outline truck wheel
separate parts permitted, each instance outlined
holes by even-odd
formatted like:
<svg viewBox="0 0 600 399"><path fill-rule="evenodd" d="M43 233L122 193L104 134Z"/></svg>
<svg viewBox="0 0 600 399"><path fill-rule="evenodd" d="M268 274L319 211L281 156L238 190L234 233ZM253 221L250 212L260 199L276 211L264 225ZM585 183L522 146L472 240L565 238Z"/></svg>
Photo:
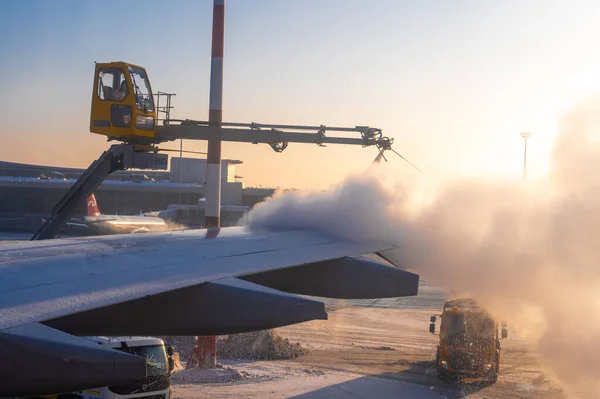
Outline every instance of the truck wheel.
<svg viewBox="0 0 600 399"><path fill-rule="evenodd" d="M494 372L491 376L489 380L490 380L491 383L496 383L498 378L498 373L496 372Z"/></svg>
<svg viewBox="0 0 600 399"><path fill-rule="evenodd" d="M440 359L439 348L437 349L436 358L436 374L438 379L443 380L445 379L445 373L443 369L441 368L440 363Z"/></svg>
<svg viewBox="0 0 600 399"><path fill-rule="evenodd" d="M451 383L458 381L458 375L449 372L441 367L440 363L440 359L439 348L438 348L436 356L436 373L437 377L439 380Z"/></svg>
<svg viewBox="0 0 600 399"><path fill-rule="evenodd" d="M492 374L489 379L491 383L496 383L498 378L499 372L500 355L499 352L496 356L495 363L495 368Z"/></svg>
<svg viewBox="0 0 600 399"><path fill-rule="evenodd" d="M439 367L438 367L436 371L437 377L439 380L449 382L450 380L449 375L446 371Z"/></svg>
<svg viewBox="0 0 600 399"><path fill-rule="evenodd" d="M458 374L452 373L441 369L439 370L438 371L438 379L453 384L459 382L460 378L459 378Z"/></svg>
<svg viewBox="0 0 600 399"><path fill-rule="evenodd" d="M497 376L499 373L500 357L500 353L498 353L496 357L496 366L495 371Z"/></svg>
<svg viewBox="0 0 600 399"><path fill-rule="evenodd" d="M437 367L436 370L436 374L438 379L441 380L445 380L446 375L445 374L443 370L439 367Z"/></svg>

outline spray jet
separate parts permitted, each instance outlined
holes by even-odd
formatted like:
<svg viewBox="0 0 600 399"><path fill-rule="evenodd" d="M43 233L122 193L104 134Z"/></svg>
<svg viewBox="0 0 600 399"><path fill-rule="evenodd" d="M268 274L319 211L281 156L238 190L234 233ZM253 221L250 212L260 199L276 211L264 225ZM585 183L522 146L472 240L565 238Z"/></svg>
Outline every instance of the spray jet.
<svg viewBox="0 0 600 399"><path fill-rule="evenodd" d="M384 154L384 151L388 150L391 151L400 157L409 164L421 173L423 171L415 165L402 155L393 149L391 146L394 140L387 137L383 137L378 140L376 145L379 152L375 159L374 159L373 163L380 163L383 158L387 163L387 159Z"/></svg>

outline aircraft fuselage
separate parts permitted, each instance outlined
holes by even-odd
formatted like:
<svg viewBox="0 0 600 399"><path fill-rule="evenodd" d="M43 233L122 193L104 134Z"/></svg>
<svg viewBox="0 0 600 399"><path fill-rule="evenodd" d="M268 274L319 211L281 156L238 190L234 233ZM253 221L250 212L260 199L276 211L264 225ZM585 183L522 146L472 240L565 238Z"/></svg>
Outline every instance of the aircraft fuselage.
<svg viewBox="0 0 600 399"><path fill-rule="evenodd" d="M167 227L166 222L162 219L157 217L143 216L126 216L104 215L97 216L86 216L81 219L86 226L97 234L118 234L142 232L153 231L159 231L163 230Z"/></svg>

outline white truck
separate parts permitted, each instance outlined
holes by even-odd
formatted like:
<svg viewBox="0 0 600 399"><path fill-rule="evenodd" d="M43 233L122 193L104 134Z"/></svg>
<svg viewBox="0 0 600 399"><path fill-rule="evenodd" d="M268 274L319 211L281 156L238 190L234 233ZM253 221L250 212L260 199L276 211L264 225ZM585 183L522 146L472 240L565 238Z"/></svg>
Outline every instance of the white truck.
<svg viewBox="0 0 600 399"><path fill-rule="evenodd" d="M171 373L174 367L173 354L173 348L169 346L165 347L163 340L155 337L84 337L103 346L145 357L147 368L145 380L112 386L88 389L76 392L52 395L46 395L28 399L128 399L133 398L138 399L171 399L172 394L171 383Z"/></svg>

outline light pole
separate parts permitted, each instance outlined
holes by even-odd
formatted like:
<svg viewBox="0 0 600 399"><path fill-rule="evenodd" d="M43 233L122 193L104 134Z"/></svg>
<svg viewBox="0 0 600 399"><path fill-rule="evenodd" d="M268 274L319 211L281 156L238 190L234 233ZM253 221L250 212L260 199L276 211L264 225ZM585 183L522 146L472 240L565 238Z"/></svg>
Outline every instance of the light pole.
<svg viewBox="0 0 600 399"><path fill-rule="evenodd" d="M523 177L525 181L527 177L526 167L527 163L527 139L533 134L529 132L523 132L520 134L523 139L524 139L524 162Z"/></svg>

